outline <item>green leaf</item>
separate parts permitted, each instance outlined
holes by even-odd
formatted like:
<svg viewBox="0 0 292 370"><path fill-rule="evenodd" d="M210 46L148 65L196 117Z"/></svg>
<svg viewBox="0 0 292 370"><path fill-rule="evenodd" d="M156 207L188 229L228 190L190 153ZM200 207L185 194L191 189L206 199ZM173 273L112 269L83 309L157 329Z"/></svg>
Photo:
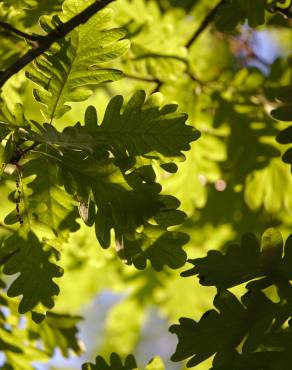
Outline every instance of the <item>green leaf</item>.
<svg viewBox="0 0 292 370"><path fill-rule="evenodd" d="M61 352L64 357L69 357L70 351L72 351L77 355L81 355L82 351L81 343L77 337L78 330L76 325L82 318L78 316L71 316L67 314L57 314L49 311L44 321L38 325L34 324L31 328L32 332L30 334L32 338L36 337L41 339L46 350L52 356L56 348L59 348Z"/></svg>
<svg viewBox="0 0 292 370"><path fill-rule="evenodd" d="M275 97L279 100L284 104L271 111L272 117L278 120L285 121L292 121L292 107L291 103L292 95L292 85L288 85L278 88ZM292 144L292 124L283 130L277 135L276 139L279 143L284 144ZM282 158L284 162L291 165L291 172L292 170L292 146L284 153Z"/></svg>
<svg viewBox="0 0 292 370"><path fill-rule="evenodd" d="M12 136L9 136L9 137L4 144L4 146L3 147L1 143L0 146L0 165L2 166L10 162L13 156L14 151L15 147L13 141Z"/></svg>
<svg viewBox="0 0 292 370"><path fill-rule="evenodd" d="M29 132L25 134L25 135L28 140L32 140L36 143L40 144L42 143L47 145L52 148L71 149L77 149L87 151L92 154L97 147L97 144L94 138L78 123L72 127L66 127L61 133L53 126L51 124L45 123L42 126L35 122L32 123L37 127L37 132Z"/></svg>
<svg viewBox="0 0 292 370"><path fill-rule="evenodd" d="M37 158L31 160L24 164L22 169L23 175L20 188L12 193L13 201L17 203L18 213L15 206L15 209L5 217L5 224L13 224L18 223L21 218L22 222L22 228L26 230L33 230L39 237L53 240L58 238L58 242L67 241L69 232L77 231L80 227L76 222L78 215L76 207L77 203L62 188L58 186L58 167L46 158Z"/></svg>
<svg viewBox="0 0 292 370"><path fill-rule="evenodd" d="M273 269L275 265L279 264L282 258L283 252L283 239L281 234L278 230L273 228L266 229L262 236L261 245L261 252L262 256L261 258L265 269L269 269L271 265Z"/></svg>
<svg viewBox="0 0 292 370"><path fill-rule="evenodd" d="M229 32L234 30L238 24L239 23L243 22L244 18L244 14L238 9L238 4L235 4L237 3L230 1L228 1L220 7L216 15L216 20L215 24L218 30L220 31Z"/></svg>
<svg viewBox="0 0 292 370"><path fill-rule="evenodd" d="M45 123L42 127L34 122L38 132L30 132L24 135L28 139L54 147L61 149L79 149L93 154L97 151L102 149L113 152L116 157L121 158L128 156L142 156L148 155L155 159L163 159L163 157L177 158L178 157L184 159L182 152L190 149L190 142L197 140L201 134L191 126L186 124L187 116L184 114L176 113L177 105L171 104L163 106L160 98L160 105L156 105L154 98L156 94L151 95L145 102L146 95L144 91L137 91L122 110L123 100L122 96L117 96L112 99L108 105L103 119L100 125L98 125L95 108L91 106L87 108L85 115L85 126L77 124L73 127L67 127L61 132L51 125ZM171 164L167 162L168 168Z"/></svg>
<svg viewBox="0 0 292 370"><path fill-rule="evenodd" d="M234 30L239 23L243 23L244 20L247 19L250 27L256 27L263 24L265 21L265 12L266 0L259 0L255 1L251 0L227 0L219 9L217 14L216 25L219 30L229 32Z"/></svg>
<svg viewBox="0 0 292 370"><path fill-rule="evenodd" d="M180 249L188 240L185 234L166 233L163 237L165 226L177 224L183 220L185 214L175 209L179 206L179 201L169 202L169 197L160 195L161 187L155 180L155 174L151 166L145 166L135 169L126 175L117 167L113 163L113 159L96 159L80 151L65 150L62 155L55 153L50 156L60 168L61 174L59 178L67 191L71 189L77 189L77 194L80 199L87 199L90 193L97 208L95 219L95 231L100 244L105 248L110 246L111 235L110 231L114 228L118 255L127 263L133 263L140 268L145 268L145 257L149 259L155 268L160 269L166 264L173 268L179 267L185 262L186 254ZM147 234L148 219L156 217L157 231L152 237L137 232L140 227L145 228ZM149 250L143 252L139 264L134 256L138 250L140 256L141 249L146 239ZM149 248L149 239L153 245ZM67 178L71 182L66 184ZM157 239L155 243L154 235Z"/></svg>
<svg viewBox="0 0 292 370"><path fill-rule="evenodd" d="M276 139L279 143L284 144L292 144L292 124L285 129L281 131L278 135ZM291 172L292 170L292 147L291 147L286 150L282 157L282 160L286 163L290 164L291 166Z"/></svg>
<svg viewBox="0 0 292 370"><path fill-rule="evenodd" d="M282 144L288 144L292 143L292 125L290 125L279 133L277 137L277 141Z"/></svg>
<svg viewBox="0 0 292 370"><path fill-rule="evenodd" d="M6 239L2 252L13 250L14 253L6 263L3 272L8 275L13 275L19 272L19 276L12 282L7 293L9 297L15 297L23 295L18 309L20 313L24 313L30 310L36 309L38 310L36 306L41 305L50 310L54 305L53 297L59 294L59 289L53 279L62 276L63 272L61 268L51 261L55 253L51 247L42 245L34 234L30 232L25 240L15 234Z"/></svg>
<svg viewBox="0 0 292 370"><path fill-rule="evenodd" d="M283 121L292 121L292 105L283 105L271 111L271 114L275 119Z"/></svg>
<svg viewBox="0 0 292 370"><path fill-rule="evenodd" d="M143 0L135 1L126 0L112 4L115 10L117 24L126 25L128 32L128 36L131 41L131 47L128 54L122 58L122 65L126 75L135 76L152 80L152 84L155 88L155 80L171 82L179 79L188 66L186 42L186 35L190 33L191 24L186 20L183 12L178 12L171 8L166 12L162 11L159 2L151 2Z"/></svg>
<svg viewBox="0 0 292 370"><path fill-rule="evenodd" d="M145 370L165 370L165 368L163 362L159 357L156 357L150 361L146 367Z"/></svg>
<svg viewBox="0 0 292 370"><path fill-rule="evenodd" d="M157 271L161 271L165 265L173 269L181 267L186 262L186 254L181 247L189 241L189 237L187 234L180 232L172 232L168 231L164 232L159 228L149 228L143 233L137 233L135 241L125 239L123 242L123 258L130 261L132 260L136 268L141 269L145 269L147 259L149 259L153 267Z"/></svg>
<svg viewBox="0 0 292 370"><path fill-rule="evenodd" d="M0 350L2 354L6 360L6 365L0 368L4 370L14 370L18 368L26 370L34 370L31 363L34 361L48 361L48 356L43 352L39 349L35 347L33 343L28 340L26 329L21 329L11 323L15 322L16 316L11 314L7 316L7 311L6 313L6 317L2 324L0 319Z"/></svg>
<svg viewBox="0 0 292 370"><path fill-rule="evenodd" d="M265 21L265 10L266 0L259 0L255 1L251 0L238 0L239 5L244 12L247 19L250 27L256 27L263 24Z"/></svg>
<svg viewBox="0 0 292 370"><path fill-rule="evenodd" d="M145 101L145 91L137 91L129 101L122 112L121 111L123 100L122 96L117 96L112 99L108 105L101 125L97 127L95 136L97 140L103 138L113 148L114 152L123 153L127 152L132 156L151 154L155 157L161 155L167 157L182 157L181 151L185 151L190 149L190 142L198 139L200 135L199 131L195 130L190 126L186 125L187 115L179 113L176 113L177 105L173 104L166 105L161 107L153 101L153 94L150 98L151 104Z"/></svg>
<svg viewBox="0 0 292 370"><path fill-rule="evenodd" d="M12 108L14 109L9 109L9 108L6 101L1 96L0 101L0 122L1 126L6 125L11 131L11 128L26 127L30 126L24 114L24 109L22 104L18 103Z"/></svg>
<svg viewBox="0 0 292 370"><path fill-rule="evenodd" d="M37 101L44 105L42 111L46 119L50 122L66 113L71 108L65 103L70 102L86 100L92 93L92 88L96 85L104 82L115 81L123 76L122 72L103 65L108 62L120 56L127 51L130 43L126 40L119 40L125 36L125 32L120 29L106 29L111 18L111 12L108 8L99 12L94 16L85 24L80 26L69 34L69 37L65 40L60 41L59 50L55 52L48 52L36 59L33 66L27 72L27 77L41 88L34 90L34 95ZM73 6L73 13L77 14L82 2L76 3L71 1L67 1L67 8ZM74 7L79 4L75 9Z"/></svg>
<svg viewBox="0 0 292 370"><path fill-rule="evenodd" d="M190 149L190 142L198 138L199 133L190 126L185 125L186 115L175 113L177 105L156 106L158 101L152 97L145 103L145 93L139 90L121 112L123 100L120 96L113 98L106 110L104 118L100 126L97 122L97 114L91 106L85 114L85 126L77 125L66 129L61 133L47 124L37 128L41 134L28 134L39 142L47 144L42 150L45 157L55 160L55 165L59 167L59 185L63 185L70 194L77 192L77 196L84 208L78 208L82 218L87 218L86 203L89 197L96 204L91 206L91 226L95 215L95 231L100 244L105 248L109 247L111 239L111 229L114 229L117 253L125 263L134 263L137 268L145 268L148 258L156 270L161 270L165 264L173 268L178 268L185 262L186 256L181 247L189 240L185 234L166 231L167 227L182 223L185 217L184 213L176 209L179 205L178 201L170 201L170 197L160 195L161 187L156 181L156 175L151 165L141 165L144 156L150 156L161 161L166 157L184 157L181 151ZM155 238L147 236L149 229L148 224L150 220L156 224ZM152 163L147 157L145 163ZM138 229L146 229L141 233Z"/></svg>
<svg viewBox="0 0 292 370"><path fill-rule="evenodd" d="M86 363L82 365L82 370L132 370L137 369L137 365L135 359L132 355L128 355L125 360L125 361L124 365L120 357L115 353L112 353L110 357L110 361L109 365L100 355L96 359L96 363L94 364L90 363Z"/></svg>
<svg viewBox="0 0 292 370"><path fill-rule="evenodd" d="M180 361L192 357L187 363L187 367L192 367L197 365L215 354L216 355L213 361L214 366L219 363L214 369L236 369L241 367L234 367L234 355L237 347L246 336L243 351L248 351L252 348L256 348L263 336L265 331L272 322L276 306L261 292L252 292L243 297L243 302L246 307L241 304L231 292L227 291L223 291L214 298L214 305L218 311L214 310L207 311L201 318L199 322L186 318L181 318L178 325L172 325L169 330L178 336L178 343L175 354L171 357L173 361Z"/></svg>
<svg viewBox="0 0 292 370"><path fill-rule="evenodd" d="M281 234L278 230L271 228L265 231L262 237L261 245L253 234L246 234L243 236L240 244L232 244L228 246L225 253L214 250L209 251L206 257L189 260L194 266L193 268L180 274L184 277L198 275L201 284L208 286L216 286L220 291L249 281L258 277L268 276L273 278L274 274L279 274L288 278L292 272L290 263L291 253L290 249L291 237L288 238L285 245L285 253L283 257L283 242Z"/></svg>
<svg viewBox="0 0 292 370"><path fill-rule="evenodd" d="M247 177L244 192L244 198L248 206L253 210L257 210L262 206L270 213L274 213L278 212L282 209L288 210L292 209L292 200L290 196L289 191L292 185L292 178L288 168L281 160L280 158L274 158L267 167L254 171Z"/></svg>
<svg viewBox="0 0 292 370"><path fill-rule="evenodd" d="M185 277L194 275L198 275L201 285L211 286L214 285L221 290L237 285L252 279L260 275L260 245L256 238L253 234L245 234L242 239L240 244L232 244L228 246L225 253L223 254L219 251L213 250L209 251L206 257L190 260L188 261L196 266L195 267L180 274Z"/></svg>
<svg viewBox="0 0 292 370"><path fill-rule="evenodd" d="M123 364L123 361L117 353L111 353L109 365L100 355L96 359L96 363L94 364L90 363L86 363L82 365L82 370L138 370L137 364L135 359L133 355L128 355ZM158 357L156 357L150 361L144 370L164 370L163 361Z"/></svg>

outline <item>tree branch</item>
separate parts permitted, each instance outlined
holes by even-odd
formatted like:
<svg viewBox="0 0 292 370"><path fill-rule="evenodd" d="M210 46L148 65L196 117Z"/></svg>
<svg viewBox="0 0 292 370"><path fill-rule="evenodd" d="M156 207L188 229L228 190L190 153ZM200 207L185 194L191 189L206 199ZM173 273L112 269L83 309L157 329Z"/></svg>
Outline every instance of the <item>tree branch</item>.
<svg viewBox="0 0 292 370"><path fill-rule="evenodd" d="M292 1L290 1L290 4L286 7L283 8L279 6L275 6L270 8L269 10L271 13L275 13L277 12L283 14L286 19L289 18L291 19L292 17Z"/></svg>
<svg viewBox="0 0 292 370"><path fill-rule="evenodd" d="M282 13L280 14L284 15L285 18L292 18L291 6L290 8L288 8L284 9L280 7L276 7L274 8L275 12Z"/></svg>
<svg viewBox="0 0 292 370"><path fill-rule="evenodd" d="M200 26L195 32L186 45L187 48L190 48L191 46L197 39L201 34L209 25L214 19L219 8L224 4L225 0L221 0L207 15L205 19L203 21Z"/></svg>
<svg viewBox="0 0 292 370"><path fill-rule="evenodd" d="M144 82L154 83L158 83L161 82L157 79L153 78L147 78L134 75L130 74L125 74L125 77L136 80Z"/></svg>
<svg viewBox="0 0 292 370"><path fill-rule="evenodd" d="M270 68L271 64L265 60L260 56L253 51L252 51L250 55L250 56L256 60L264 66L268 68Z"/></svg>
<svg viewBox="0 0 292 370"><path fill-rule="evenodd" d="M6 22L0 21L0 27L6 31L10 32L11 33L31 41L36 42L40 41L44 36L38 35L34 35L28 34L15 28Z"/></svg>
<svg viewBox="0 0 292 370"><path fill-rule="evenodd" d="M52 44L59 40L63 38L69 33L81 24L85 23L97 12L115 0L96 0L93 4L89 6L80 13L75 16L68 21L60 25L53 30L47 35L38 40L37 46L31 49L19 59L4 71L2 73L0 76L0 88L15 74L17 73L39 56L48 50Z"/></svg>

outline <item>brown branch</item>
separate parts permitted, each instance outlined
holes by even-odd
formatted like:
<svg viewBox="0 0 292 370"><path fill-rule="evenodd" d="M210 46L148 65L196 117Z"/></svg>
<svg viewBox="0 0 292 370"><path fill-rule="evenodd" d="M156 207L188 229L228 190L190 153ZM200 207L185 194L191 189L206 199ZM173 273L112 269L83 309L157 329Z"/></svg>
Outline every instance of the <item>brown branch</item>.
<svg viewBox="0 0 292 370"><path fill-rule="evenodd" d="M186 45L186 48L190 48L191 46L209 25L215 18L216 14L218 10L225 2L225 0L221 0L207 15L205 19L203 21L200 26L195 32Z"/></svg>
<svg viewBox="0 0 292 370"><path fill-rule="evenodd" d="M34 35L28 34L22 31L17 29L11 25L5 22L1 21L0 22L0 27L6 31L7 31L17 36L19 36L26 39L27 40L35 42L39 42L44 36L38 35Z"/></svg>
<svg viewBox="0 0 292 370"><path fill-rule="evenodd" d="M52 44L59 40L63 38L73 30L81 24L85 23L97 12L115 0L96 0L93 4L89 6L80 13L75 16L68 21L58 26L47 35L43 37L37 42L37 46L31 49L19 59L4 71L2 73L0 76L0 88L15 74L17 73L39 56L45 52L50 48Z"/></svg>

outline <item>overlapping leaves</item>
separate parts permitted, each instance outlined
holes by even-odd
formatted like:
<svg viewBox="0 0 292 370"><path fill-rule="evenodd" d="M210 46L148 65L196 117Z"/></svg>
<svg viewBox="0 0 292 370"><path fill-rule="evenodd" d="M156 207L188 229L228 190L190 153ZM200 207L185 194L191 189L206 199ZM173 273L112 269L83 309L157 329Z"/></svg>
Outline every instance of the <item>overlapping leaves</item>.
<svg viewBox="0 0 292 370"><path fill-rule="evenodd" d="M112 14L109 8L99 12L94 16L85 24L72 31L67 40L61 40L57 51L45 53L36 60L33 67L28 70L27 74L28 78L38 85L41 89L35 89L34 92L35 99L44 105L43 113L47 121L52 121L54 117L60 117L71 108L65 103L69 102L86 100L92 93L93 86L103 82L114 81L121 78L123 76L122 72L103 65L107 62L112 60L118 57L127 51L130 43L126 40L120 40L125 36L125 32L121 29L107 29ZM78 12L82 7L82 2L76 2L69 0L64 4L65 13L65 17L69 18ZM53 25L58 21L54 20ZM48 26L43 26L47 29Z"/></svg>
<svg viewBox="0 0 292 370"><path fill-rule="evenodd" d="M5 316L1 310L0 312L0 350L3 357L3 365L2 369L15 369L20 368L24 370L33 370L31 362L34 361L47 361L48 357L46 353L40 349L32 342L28 340L26 328L22 329L18 328L16 324L11 326L11 321L7 320Z"/></svg>
<svg viewBox="0 0 292 370"><path fill-rule="evenodd" d="M287 239L283 254L283 242L281 234L273 229L268 229L263 235L261 245L251 233L244 236L240 245L231 245L224 254L211 250L206 257L191 261L196 267L184 273L183 276L198 275L202 285L213 285L217 287L218 293L213 303L217 310L207 311L198 322L187 318L180 318L180 324L171 326L170 331L178 336L179 342L175 353L172 358L175 362L192 356L187 365L189 367L195 366L215 354L213 365L213 370L234 369L287 369L292 356L289 356L287 342L283 343L283 338L291 336L291 329L284 323L291 318L291 297L292 289L289 282L292 272L291 265L292 235ZM244 283L250 281L247 285L248 292L241 297L241 303L232 293L225 289ZM276 302L267 297L263 290L272 285L276 286L278 297Z"/></svg>
<svg viewBox="0 0 292 370"><path fill-rule="evenodd" d="M162 107L161 96L156 94L145 101L145 93L140 91L135 94L125 107L121 107L124 100L120 97L113 98L106 110L102 123L98 125L96 112L92 106L86 111L84 126L79 123L60 132L49 124L40 125L35 122L33 131L28 125L18 131L21 152L21 143L34 142L32 149L35 153L23 159L21 155L22 165L16 172L16 189L9 198L15 202L15 208L5 219L6 225L20 223L20 231L5 240L1 253L8 257L3 272L9 275L20 273L8 290L8 294L13 297L23 295L18 309L22 313L32 309L36 322L44 317L38 316L54 306L54 297L60 292L54 280L63 273L55 263L58 254L52 246L58 245L66 240L68 233L78 230L76 204L79 203L79 213L87 225L95 225L96 236L102 247L107 248L112 244L113 229L117 254L126 263L133 264L140 269L145 268L148 259L156 270L160 270L166 265L172 268L177 268L183 265L186 259L186 254L182 248L189 238L185 233L168 230L168 228L183 222L185 215L182 211L178 210L179 202L176 198L161 194L161 185L156 182L156 175L151 164L153 159L157 159L162 166L173 169L170 163L176 158L184 158L182 151L190 149L190 142L198 139L199 133L186 123L187 115L176 113L177 106L173 104Z"/></svg>
<svg viewBox="0 0 292 370"><path fill-rule="evenodd" d="M108 105L103 119L100 125L98 125L96 112L94 107L89 107L85 116L85 128L79 125L65 128L63 132L59 133L53 126L46 124L42 127L38 125L38 134L33 134L26 136L34 140L39 143L44 143L66 149L77 149L94 153L97 149L111 151L117 159L127 156L133 157L138 156L146 156L156 159L183 157L182 152L190 149L190 142L199 138L200 133L190 126L184 125L188 117L184 114L176 112L177 108L177 104L169 104L162 107L162 95L158 93L152 95L145 101L146 95L144 91L137 91L125 106L123 108L123 96L117 96L113 98Z"/></svg>
<svg viewBox="0 0 292 370"><path fill-rule="evenodd" d="M15 224L19 222L24 223L23 229L32 230L41 238L45 238L55 240L56 238L60 242L67 240L69 232L73 232L79 229L79 225L75 221L78 216L76 209L76 203L62 188L58 186L58 167L46 158L36 158L29 161L22 166L23 176L20 187L11 193L11 200L16 203L15 209L5 217L5 223L9 225Z"/></svg>
<svg viewBox="0 0 292 370"><path fill-rule="evenodd" d="M178 210L179 202L174 198L160 194L161 186L155 181L156 175L151 165L150 158L162 160L162 166L177 157L183 157L182 150L188 150L190 142L198 138L199 133L190 126L185 125L186 115L175 113L177 106L172 104L160 108L161 96L156 94L146 101L144 92L137 92L122 110L123 97L114 97L107 107L101 126L97 124L96 112L92 107L87 110L85 118L85 126L77 125L66 129L61 133L48 124L38 128L40 133L31 133L26 136L39 144L46 143L41 152L59 167L58 184L64 187L69 194L76 194L82 206L80 209L89 224L95 224L97 238L103 247L109 247L111 240L111 228L115 231L116 248L121 258L128 263L134 263L137 268L145 268L148 258L156 270L161 270L165 264L175 269L184 263L186 256L181 247L189 240L185 234L166 230L170 226L180 224L184 218L184 213ZM154 218L155 226L150 225L151 218ZM91 220L88 219L89 206L91 207L90 216ZM143 157L148 157L143 164Z"/></svg>
<svg viewBox="0 0 292 370"><path fill-rule="evenodd" d="M0 171L1 175L4 170L6 165L10 163L17 163L21 156L20 144L19 129L24 128L28 128L29 124L25 116L22 104L18 103L11 109L8 108L6 100L5 100L0 97L0 167L1 165Z"/></svg>
<svg viewBox="0 0 292 370"><path fill-rule="evenodd" d="M190 126L184 125L187 119L187 115L176 112L177 108L177 104L170 104L162 106L162 94L154 94L145 102L146 93L142 91L138 91L129 101L122 113L123 98L120 96L113 98L107 107L103 121L99 127L96 127L96 134L97 138L105 138L115 154L123 155L127 152L130 156L149 155L168 157L178 157L182 156L182 151L186 151L190 149L189 143L199 138L199 132L195 130ZM91 125L95 123L90 121Z"/></svg>
<svg viewBox="0 0 292 370"><path fill-rule="evenodd" d="M220 290L244 283L250 280L274 273L281 274L286 278L290 278L292 271L290 271L291 265L291 247L292 237L288 237L284 250L284 255L282 258L283 244L281 234L273 229L268 229L263 236L261 245L253 234L247 234L243 236L240 244L233 244L228 246L224 254L218 251L209 251L207 257L196 259L189 261L195 266L192 269L182 273L182 276L187 276L198 275L201 284L208 286L215 286Z"/></svg>
<svg viewBox="0 0 292 370"><path fill-rule="evenodd" d="M80 354L82 345L77 336L78 331L76 325L81 317L67 315L63 315L50 312L42 323L37 324L32 322L28 316L19 316L16 307L16 300L5 297L1 291L0 296L0 349L3 356L3 369L11 369L15 370L19 368L26 370L34 370L33 361L47 361L56 349L59 348L64 356L68 356L70 350L77 354Z"/></svg>
<svg viewBox="0 0 292 370"><path fill-rule="evenodd" d="M161 81L174 81L187 69L187 50L184 45L187 34L192 26L187 23L183 13L170 9L165 15L160 9L158 2L141 0L133 1L126 0L122 2L116 2L113 5L117 13L116 21L120 24L126 24L128 29L128 36L131 41L131 47L129 53L122 60L123 69L128 75L136 77L147 78L153 79L153 83L157 79ZM172 27L175 22L176 26Z"/></svg>

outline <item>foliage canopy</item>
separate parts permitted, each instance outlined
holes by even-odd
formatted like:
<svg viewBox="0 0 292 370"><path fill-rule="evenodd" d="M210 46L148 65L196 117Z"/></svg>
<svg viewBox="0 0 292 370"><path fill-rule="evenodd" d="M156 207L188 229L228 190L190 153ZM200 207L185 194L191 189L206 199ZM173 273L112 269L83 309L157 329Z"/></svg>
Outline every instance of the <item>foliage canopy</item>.
<svg viewBox="0 0 292 370"><path fill-rule="evenodd" d="M202 370L289 370L292 365L292 217L292 79L291 46L292 3L284 0L158 0L54 0L47 2L32 0L1 0L0 6L0 318L0 370L32 370L53 359L51 369L62 368L55 360L57 352L69 359L73 353L81 358L82 370L154 370L194 368ZM85 354L78 332L86 305L98 296L109 302L112 293L117 301L109 311L102 329L94 333L94 347ZM155 327L150 318L159 312L158 323L168 323L170 332L176 335L176 350L171 350L173 335L164 339L164 351L152 343L147 360L138 358L145 328ZM268 53L272 53L276 41L278 48L272 62L260 54L259 36L269 43ZM85 314L85 322L93 323Z"/></svg>

